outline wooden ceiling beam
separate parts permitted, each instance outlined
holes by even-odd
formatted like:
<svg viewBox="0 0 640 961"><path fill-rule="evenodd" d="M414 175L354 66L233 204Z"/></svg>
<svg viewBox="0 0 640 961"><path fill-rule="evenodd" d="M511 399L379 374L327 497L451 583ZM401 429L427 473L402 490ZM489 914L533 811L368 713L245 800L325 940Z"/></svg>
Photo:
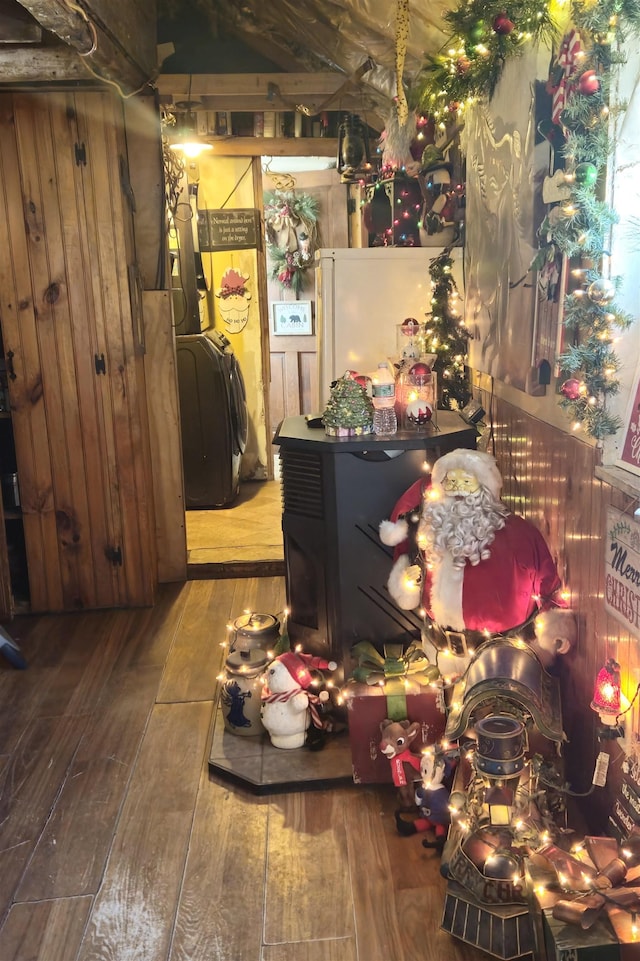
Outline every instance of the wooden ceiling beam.
<svg viewBox="0 0 640 961"><path fill-rule="evenodd" d="M112 0L91 0L82 7L60 0L19 0L21 6L48 32L59 38L86 61L87 72L92 71L98 79L117 84L123 92L129 93L146 86L155 67L155 20L152 29L147 15L156 9L154 2L120 6L122 13L120 18L115 17L116 10ZM113 30L120 30L117 35L106 23L116 24ZM154 59L150 60L151 49ZM152 33L154 42L150 43Z"/></svg>
<svg viewBox="0 0 640 961"><path fill-rule="evenodd" d="M18 48L0 48L0 86L13 88L28 87L38 84L71 82L76 84L80 81L92 79L77 54L65 45L41 47L26 46Z"/></svg>

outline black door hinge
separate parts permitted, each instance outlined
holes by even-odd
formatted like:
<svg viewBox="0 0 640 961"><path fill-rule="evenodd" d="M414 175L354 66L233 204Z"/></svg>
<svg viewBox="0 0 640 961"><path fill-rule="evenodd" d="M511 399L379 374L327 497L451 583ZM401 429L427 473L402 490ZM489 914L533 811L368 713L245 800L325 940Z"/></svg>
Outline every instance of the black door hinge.
<svg viewBox="0 0 640 961"><path fill-rule="evenodd" d="M94 361L96 374L102 374L106 375L106 367L104 353L99 356L96 353L94 356Z"/></svg>
<svg viewBox="0 0 640 961"><path fill-rule="evenodd" d="M115 566L122 566L122 550L120 546L115 547L110 545L108 545L105 550L105 554L108 560Z"/></svg>
<svg viewBox="0 0 640 961"><path fill-rule="evenodd" d="M86 151L84 143L75 143L75 161L78 166L87 164L86 156Z"/></svg>

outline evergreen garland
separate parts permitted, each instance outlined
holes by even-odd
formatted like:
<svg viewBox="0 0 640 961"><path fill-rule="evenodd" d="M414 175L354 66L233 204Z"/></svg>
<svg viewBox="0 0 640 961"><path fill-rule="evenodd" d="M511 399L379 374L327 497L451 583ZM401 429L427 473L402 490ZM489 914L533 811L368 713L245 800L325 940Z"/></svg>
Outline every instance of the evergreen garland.
<svg viewBox="0 0 640 961"><path fill-rule="evenodd" d="M521 55L528 44L553 37L555 29L546 0L513 0L506 4L499 0L463 0L455 8L447 12L443 18L451 31L440 55L429 57L410 94L414 106L437 120L464 109L465 105L475 99L491 99L507 60Z"/></svg>
<svg viewBox="0 0 640 961"><path fill-rule="evenodd" d="M470 399L471 394L468 381L466 364L469 334L454 306L457 295L457 286L452 272L453 263L447 248L431 260L429 270L431 281L431 312L426 316L425 339L428 352L437 354L433 367L438 376L438 407L445 410L462 409Z"/></svg>
<svg viewBox="0 0 640 961"><path fill-rule="evenodd" d="M550 209L538 232L539 248L530 268L540 270L561 255L572 261L572 275L578 277L578 287L565 297L563 322L568 332L568 344L558 361L566 381L560 388L562 406L579 427L598 440L617 431L622 423L606 411L606 399L620 390L617 375L620 364L612 346L616 331L626 329L633 321L612 303L619 284L600 275L616 213L602 200L604 169L614 149L610 134L612 112L623 108L610 103L611 70L623 61L619 43L640 32L640 0L573 0L571 18L585 48L566 81L571 89L560 118L568 198ZM461 0L443 18L452 31L441 55L430 58L417 80L411 95L413 104L442 126L476 99L491 100L508 58L520 55L527 44L553 40L555 31L548 0L513 0L507 3L478 0ZM437 364L446 367L439 356Z"/></svg>

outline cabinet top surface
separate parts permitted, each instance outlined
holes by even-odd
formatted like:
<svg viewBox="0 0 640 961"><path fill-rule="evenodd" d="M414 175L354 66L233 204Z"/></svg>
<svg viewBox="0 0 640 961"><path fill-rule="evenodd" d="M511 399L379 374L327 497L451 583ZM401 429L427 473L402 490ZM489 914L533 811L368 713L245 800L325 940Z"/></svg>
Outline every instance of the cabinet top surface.
<svg viewBox="0 0 640 961"><path fill-rule="evenodd" d="M438 428L431 426L425 430L398 430L396 434L385 436L370 434L359 437L338 437L326 435L323 427L309 427L303 415L285 418L277 428L273 441L274 445L291 448L310 447L335 452L347 452L375 450L432 449L444 446L449 451L456 447L475 448L477 435L475 428L464 421L457 412L445 411L437 411Z"/></svg>

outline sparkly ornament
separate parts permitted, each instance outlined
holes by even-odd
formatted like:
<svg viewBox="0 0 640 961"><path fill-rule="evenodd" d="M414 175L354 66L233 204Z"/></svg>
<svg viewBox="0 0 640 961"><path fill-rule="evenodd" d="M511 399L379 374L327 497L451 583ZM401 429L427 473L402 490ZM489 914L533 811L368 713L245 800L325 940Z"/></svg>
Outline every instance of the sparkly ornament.
<svg viewBox="0 0 640 961"><path fill-rule="evenodd" d="M480 19L473 24L469 32L469 39L474 43L480 43L485 35L486 25L484 20Z"/></svg>
<svg viewBox="0 0 640 961"><path fill-rule="evenodd" d="M574 401L579 399L581 391L581 381L575 378L571 378L563 383L560 388L560 393L569 400Z"/></svg>
<svg viewBox="0 0 640 961"><path fill-rule="evenodd" d="M417 362L410 368L409 372L411 383L417 386L421 386L430 382L431 378L431 370L429 366L422 362Z"/></svg>
<svg viewBox="0 0 640 961"><path fill-rule="evenodd" d="M471 62L468 57L463 56L458 58L456 62L456 70L459 75L463 75L467 73L471 66Z"/></svg>
<svg viewBox="0 0 640 961"><path fill-rule="evenodd" d="M595 304L599 306L604 306L610 303L614 299L616 292L614 284L605 278L601 278L592 282L588 288L587 293L590 300Z"/></svg>
<svg viewBox="0 0 640 961"><path fill-rule="evenodd" d="M597 167L591 163L584 162L577 165L574 172L576 183L582 186L591 187L596 184L598 173Z"/></svg>
<svg viewBox="0 0 640 961"><path fill-rule="evenodd" d="M600 88L600 82L594 70L588 70L581 75L578 81L578 89L581 94L585 96L591 96L598 92Z"/></svg>
<svg viewBox="0 0 640 961"><path fill-rule="evenodd" d="M409 424L416 426L423 426L431 421L433 414L432 406L426 400L415 400L408 403L406 410L406 419Z"/></svg>
<svg viewBox="0 0 640 961"><path fill-rule="evenodd" d="M514 22L510 20L505 12L502 12L495 17L492 25L494 32L500 35L507 35L511 33L515 26Z"/></svg>

